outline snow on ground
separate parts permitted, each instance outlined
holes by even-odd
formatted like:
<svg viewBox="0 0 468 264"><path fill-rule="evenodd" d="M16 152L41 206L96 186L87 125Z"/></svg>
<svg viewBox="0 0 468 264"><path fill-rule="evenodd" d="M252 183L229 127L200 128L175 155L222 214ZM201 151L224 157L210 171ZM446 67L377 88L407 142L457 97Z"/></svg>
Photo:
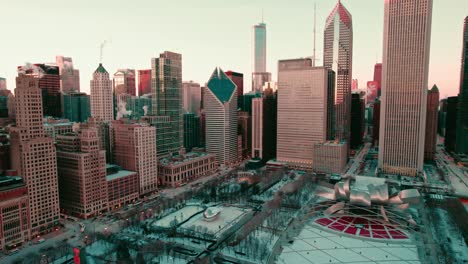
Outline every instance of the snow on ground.
<svg viewBox="0 0 468 264"><path fill-rule="evenodd" d="M196 205L187 205L179 210L167 215L160 219L155 221L152 225L155 227L162 227L167 228L171 226L171 222L175 219L177 220L177 224L187 220L189 218L197 213L201 212L205 209L203 207Z"/></svg>
<svg viewBox="0 0 468 264"><path fill-rule="evenodd" d="M263 201L268 201L272 199L275 193L279 190L284 186L289 183L294 181L286 178L282 180L281 180L262 193L257 195L252 196L253 201L254 200Z"/></svg>
<svg viewBox="0 0 468 264"><path fill-rule="evenodd" d="M273 248L280 237L269 232L260 230L257 230L253 232L236 246L232 247L226 247L221 250L222 254L236 259L243 260L256 263L266 263ZM262 250L266 250L266 254L262 255Z"/></svg>
<svg viewBox="0 0 468 264"><path fill-rule="evenodd" d="M399 242L392 240L384 240L381 242L372 241L353 236L339 235L328 231L309 222L294 240L293 244L287 244L278 259L277 263L371 263L385 263L389 262L396 263L410 263L417 264L421 263L419 259L416 244L411 241Z"/></svg>
<svg viewBox="0 0 468 264"><path fill-rule="evenodd" d="M221 210L220 214L214 220L210 221L205 221L202 213L194 217L182 225L181 227L187 229L193 229L198 226L204 228L206 232L210 233L215 235L215 237L219 237L222 232L239 221L250 209L246 209L230 206L218 206Z"/></svg>

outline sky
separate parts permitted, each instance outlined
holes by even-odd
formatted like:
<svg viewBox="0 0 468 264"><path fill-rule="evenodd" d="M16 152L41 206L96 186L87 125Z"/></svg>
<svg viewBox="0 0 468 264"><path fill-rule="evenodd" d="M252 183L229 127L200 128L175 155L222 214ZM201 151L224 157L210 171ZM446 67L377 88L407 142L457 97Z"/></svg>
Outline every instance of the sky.
<svg viewBox="0 0 468 264"><path fill-rule="evenodd" d="M202 84L207 82L215 67L244 73L244 92L251 90L252 52L252 26L263 20L267 25L267 70L272 72L272 78L276 81L278 60L312 56L313 48L314 4L317 3L316 32L316 49L319 60L315 65L322 65L323 31L326 18L338 0L173 0L169 1L157 0L77 0L73 1L55 0L42 1L26 0L0 0L0 23L1 27L0 50L0 77L6 77L8 88L13 91L17 66L29 63L55 62L55 55L72 57L75 68L80 69L81 90L89 93L89 82L100 61L100 44L106 40L102 63L112 76L119 68L150 69L152 58L167 50L182 53L183 81L193 80ZM459 88L463 20L468 14L468 0L434 0L433 8L429 78L429 89L434 83L438 86L442 97L456 95ZM382 59L383 19L384 0L341 0L352 15L354 36L353 67L353 78L358 79L360 88L365 88L367 81L372 80L374 64Z"/></svg>

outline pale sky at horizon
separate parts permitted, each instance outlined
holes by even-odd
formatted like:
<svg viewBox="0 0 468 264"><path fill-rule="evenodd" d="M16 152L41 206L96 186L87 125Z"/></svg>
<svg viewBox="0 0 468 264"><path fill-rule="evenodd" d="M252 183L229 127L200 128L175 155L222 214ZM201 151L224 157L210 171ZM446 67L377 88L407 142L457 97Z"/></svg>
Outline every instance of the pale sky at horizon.
<svg viewBox="0 0 468 264"><path fill-rule="evenodd" d="M112 76L118 68L150 69L151 59L166 50L182 53L183 81L192 80L204 84L209 78L214 68L220 66L224 71L231 70L244 73L244 91L249 91L251 86L252 56L252 25L261 22L261 14L264 9L264 20L267 25L267 69L276 81L278 60L311 56L313 49L313 5L317 3L317 49L318 65L322 65L323 30L325 19L338 0L239 0L235 1L219 0L141 0L125 1L121 0L41 1L16 0L12 1L0 0L2 35L0 49L0 77L6 77L8 89L13 90L16 67L27 63L55 62L55 55L72 57L75 68L80 69L81 90L89 93L89 82L99 63L99 44L107 39L111 41L104 49L103 65ZM468 14L468 0L433 0L432 35L429 80L429 89L435 82L441 92L441 97L457 95L459 87L463 20ZM354 36L353 67L353 78L359 79L359 88L365 88L366 82L372 80L374 63L381 62L383 30L383 10L384 0L341 0L352 15Z"/></svg>

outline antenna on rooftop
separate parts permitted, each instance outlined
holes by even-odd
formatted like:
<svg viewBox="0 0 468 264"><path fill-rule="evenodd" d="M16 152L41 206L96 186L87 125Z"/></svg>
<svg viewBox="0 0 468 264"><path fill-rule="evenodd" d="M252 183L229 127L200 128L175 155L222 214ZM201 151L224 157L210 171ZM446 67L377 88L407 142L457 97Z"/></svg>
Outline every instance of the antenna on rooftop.
<svg viewBox="0 0 468 264"><path fill-rule="evenodd" d="M103 50L107 42L105 39L100 45L100 63L102 63L103 55Z"/></svg>
<svg viewBox="0 0 468 264"><path fill-rule="evenodd" d="M315 68L316 54L316 2L314 2L314 32L313 30L314 35L314 39L313 54L313 65Z"/></svg>

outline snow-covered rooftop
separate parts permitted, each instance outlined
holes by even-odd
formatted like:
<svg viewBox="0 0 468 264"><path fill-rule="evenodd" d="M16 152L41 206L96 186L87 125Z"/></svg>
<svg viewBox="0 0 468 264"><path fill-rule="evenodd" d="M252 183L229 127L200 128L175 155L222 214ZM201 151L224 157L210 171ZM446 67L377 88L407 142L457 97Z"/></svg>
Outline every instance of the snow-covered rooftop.
<svg viewBox="0 0 468 264"><path fill-rule="evenodd" d="M126 177L133 174L136 174L136 172L124 170L121 170L116 173L110 174L111 175L107 175L106 179L107 181L111 181L119 178Z"/></svg>

